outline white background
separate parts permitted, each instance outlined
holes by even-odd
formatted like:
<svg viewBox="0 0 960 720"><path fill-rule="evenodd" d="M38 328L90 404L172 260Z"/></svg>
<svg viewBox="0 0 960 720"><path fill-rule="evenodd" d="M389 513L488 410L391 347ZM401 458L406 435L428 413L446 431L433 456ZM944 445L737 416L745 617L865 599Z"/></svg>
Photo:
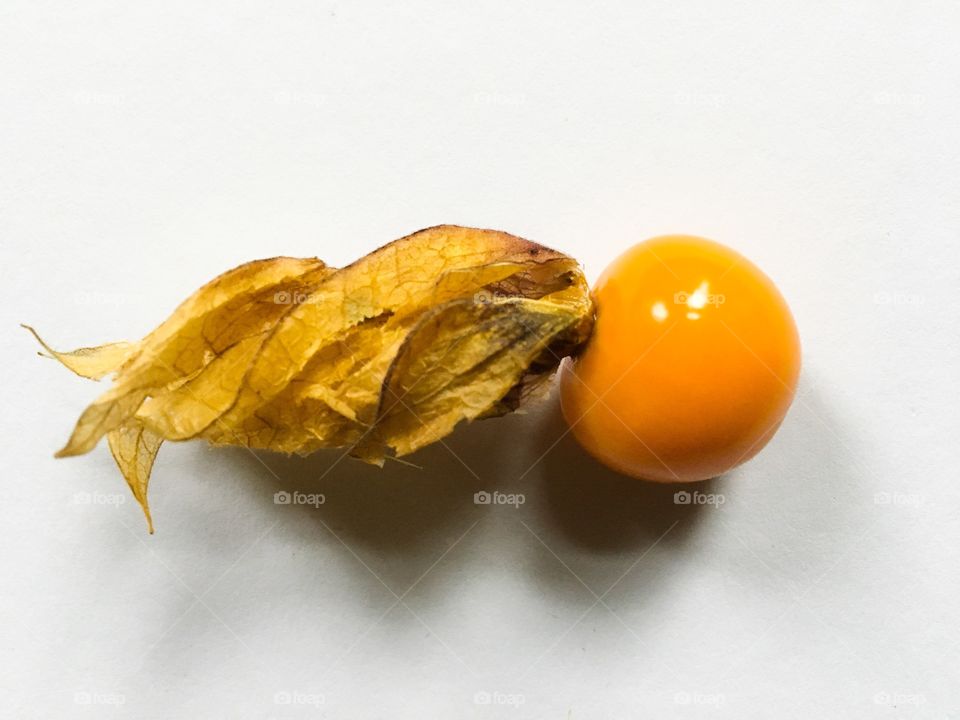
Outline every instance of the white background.
<svg viewBox="0 0 960 720"><path fill-rule="evenodd" d="M559 3L97 2L7 2L0 14L0 236L2 244L2 482L0 486L0 715L14 718L809 718L960 718L960 531L958 527L958 232L960 228L960 5L948 1ZM779 435L755 461L700 490L724 495L721 508L674 506L671 489L621 479L587 458L568 436L536 462L564 431L554 400L527 415L476 424L414 457L422 471L392 463L381 472L327 451L303 460L186 444L163 447L150 491L158 533L152 538L104 446L79 459L53 461L81 409L102 389L41 358L18 322L30 322L60 348L141 337L209 277L249 259L283 254L320 257L340 266L393 238L441 221L501 228L580 257L592 279L631 242L673 230L710 236L745 252L777 281L795 311L806 353L800 395ZM479 489L525 493L520 509L474 506ZM326 493L320 509L274 505L280 489Z"/></svg>

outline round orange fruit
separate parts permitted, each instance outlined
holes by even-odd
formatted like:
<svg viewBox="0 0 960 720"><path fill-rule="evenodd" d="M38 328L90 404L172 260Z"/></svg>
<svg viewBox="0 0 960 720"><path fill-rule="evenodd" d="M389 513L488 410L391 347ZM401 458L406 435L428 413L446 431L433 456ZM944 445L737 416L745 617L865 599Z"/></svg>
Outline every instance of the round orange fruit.
<svg viewBox="0 0 960 720"><path fill-rule="evenodd" d="M629 249L607 268L593 290L597 315L593 333L581 356L565 362L561 372L561 409L575 437L589 453L611 468L634 477L663 482L694 482L720 475L756 455L774 435L792 402L800 369L800 341L790 309L771 280L745 257L722 245L702 238L676 235L654 238Z"/></svg>

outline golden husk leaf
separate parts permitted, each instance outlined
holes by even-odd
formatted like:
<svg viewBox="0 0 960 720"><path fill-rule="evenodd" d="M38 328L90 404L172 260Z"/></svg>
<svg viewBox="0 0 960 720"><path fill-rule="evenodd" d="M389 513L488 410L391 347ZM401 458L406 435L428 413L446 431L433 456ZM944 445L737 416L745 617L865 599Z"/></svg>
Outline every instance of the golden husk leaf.
<svg viewBox="0 0 960 720"><path fill-rule="evenodd" d="M170 318L138 343L117 343L65 352L54 351L31 329L46 353L80 376L97 379L112 373L115 384L84 411L59 457L87 453L105 434L114 457L153 531L146 491L153 463L162 441L204 438L210 443L303 454L322 448L349 447L352 455L380 466L388 455L403 456L448 435L459 422L513 411L551 376L560 360L586 341L593 319L588 285L575 259L505 232L439 225L389 243L343 269L332 269L316 258L276 258L246 263L215 278L178 307Z"/></svg>

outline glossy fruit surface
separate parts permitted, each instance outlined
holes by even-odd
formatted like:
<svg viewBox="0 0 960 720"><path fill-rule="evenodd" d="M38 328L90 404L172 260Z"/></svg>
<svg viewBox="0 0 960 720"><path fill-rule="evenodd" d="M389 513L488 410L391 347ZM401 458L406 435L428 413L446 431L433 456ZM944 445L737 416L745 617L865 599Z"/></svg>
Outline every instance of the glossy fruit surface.
<svg viewBox="0 0 960 720"><path fill-rule="evenodd" d="M593 334L583 353L575 361L566 360L561 373L561 402L564 415L579 443L601 462L626 475L663 482L699 481L724 473L758 453L775 433L792 402L800 369L800 342L791 312L773 282L746 258L718 243L691 236L663 236L638 244L616 259L602 275L593 292L598 314Z"/></svg>

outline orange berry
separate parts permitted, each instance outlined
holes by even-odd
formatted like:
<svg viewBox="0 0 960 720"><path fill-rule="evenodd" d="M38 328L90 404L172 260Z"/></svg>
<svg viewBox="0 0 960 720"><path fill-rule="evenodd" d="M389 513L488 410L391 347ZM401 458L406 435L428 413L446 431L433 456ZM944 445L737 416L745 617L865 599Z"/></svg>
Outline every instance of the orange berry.
<svg viewBox="0 0 960 720"><path fill-rule="evenodd" d="M800 342L791 312L773 282L746 258L718 243L691 236L663 236L638 244L616 259L602 275L593 292L598 314L593 333L582 355L564 363L561 373L561 409L576 438L597 460L626 475L662 482L693 482L720 475L756 455L774 435L793 400L800 368Z"/></svg>

